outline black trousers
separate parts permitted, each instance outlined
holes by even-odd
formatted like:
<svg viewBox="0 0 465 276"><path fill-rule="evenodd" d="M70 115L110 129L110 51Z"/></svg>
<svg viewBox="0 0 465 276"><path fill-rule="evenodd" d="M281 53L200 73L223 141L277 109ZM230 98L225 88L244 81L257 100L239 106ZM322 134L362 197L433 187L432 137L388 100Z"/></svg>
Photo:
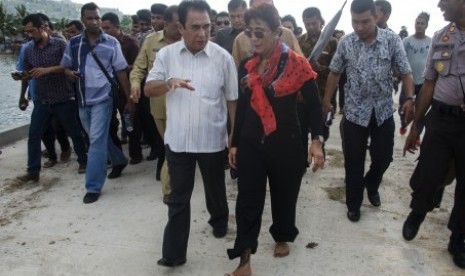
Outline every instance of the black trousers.
<svg viewBox="0 0 465 276"><path fill-rule="evenodd" d="M48 124L43 126L44 132L41 138L44 145L48 153L49 159L57 161L57 156L55 148L55 140L58 140L61 148L61 153L70 149L70 143L65 129L63 125L59 121L56 117L52 116L52 117Z"/></svg>
<svg viewBox="0 0 465 276"><path fill-rule="evenodd" d="M393 117L384 121L382 125L378 126L376 120L374 110L369 125L365 127L355 124L343 118L342 129L343 137L343 147L345 167L346 195L346 202L347 206L350 211L355 211L360 209L363 199L364 188L366 187L368 194L377 194L384 173L388 168L392 160L393 153L395 125ZM365 161L367 148L368 138L370 136L370 144L369 151L371 158L371 164L368 172L365 175Z"/></svg>
<svg viewBox="0 0 465 276"><path fill-rule="evenodd" d="M207 209L210 214L209 224L214 228L227 228L229 213L226 196L224 164L224 151L213 153L179 153L171 151L168 145L166 147L166 158L168 163L169 169L171 192L168 202L168 222L164 230L163 247L163 257L172 260L182 259L186 257L190 227L190 219L191 215L190 204L191 197L194 186L196 163L198 163L203 181L205 193Z"/></svg>
<svg viewBox="0 0 465 276"><path fill-rule="evenodd" d="M425 135L421 145L421 149L418 163L410 180L410 185L412 189L412 200L410 206L414 212L425 213L434 209L434 197L437 190L441 188L448 172L451 159L455 160L456 183L454 206L452 210L448 226L451 231L455 233L465 234L465 137L465 113L461 116L456 116L448 114L444 114L433 108L429 113L426 122Z"/></svg>
<svg viewBox="0 0 465 276"><path fill-rule="evenodd" d="M304 166L304 157L299 132L294 133L282 133L278 135L272 134L265 138L264 143L250 141L245 139L240 140L238 148L238 193L236 207L236 215L237 233L234 248L227 251L230 259L238 257L245 249L250 248L254 254L257 249L266 194L267 178L269 183L271 203L272 218L273 222L269 230L275 242L293 242L299 232L295 224L296 212L296 207Z"/></svg>
<svg viewBox="0 0 465 276"><path fill-rule="evenodd" d="M144 138L147 143L151 148L151 153L159 155L164 149L164 145L163 140L160 135L158 131L153 117L151 114L150 99L142 93L138 103L137 102L135 106L136 108L134 116L134 126L133 124L134 129L132 133L128 133L129 137L129 154L131 158L138 158L142 153L140 138L143 133ZM144 85L141 86L141 92L144 88Z"/></svg>

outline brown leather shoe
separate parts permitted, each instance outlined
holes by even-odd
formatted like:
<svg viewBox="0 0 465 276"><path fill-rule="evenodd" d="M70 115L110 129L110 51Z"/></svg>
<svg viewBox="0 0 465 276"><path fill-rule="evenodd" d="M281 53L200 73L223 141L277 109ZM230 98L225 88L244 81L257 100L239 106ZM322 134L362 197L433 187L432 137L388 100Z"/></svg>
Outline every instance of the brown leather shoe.
<svg viewBox="0 0 465 276"><path fill-rule="evenodd" d="M27 172L26 174L22 175L16 177L17 180L24 182L32 181L34 182L38 182L40 177L39 173L33 173Z"/></svg>

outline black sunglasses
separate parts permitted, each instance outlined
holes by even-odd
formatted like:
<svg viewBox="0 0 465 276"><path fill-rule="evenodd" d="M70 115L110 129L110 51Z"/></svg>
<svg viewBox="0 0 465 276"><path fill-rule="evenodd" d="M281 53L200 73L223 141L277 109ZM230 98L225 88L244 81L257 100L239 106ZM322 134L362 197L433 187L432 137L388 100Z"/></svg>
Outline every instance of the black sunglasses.
<svg viewBox="0 0 465 276"><path fill-rule="evenodd" d="M257 38L261 39L262 38L265 36L265 32L263 31L258 30L254 31L252 31L249 29L245 29L244 32L247 37L252 38L252 34Z"/></svg>
<svg viewBox="0 0 465 276"><path fill-rule="evenodd" d="M221 26L222 25L229 26L230 22L231 21L226 20L224 21L216 21L216 25Z"/></svg>

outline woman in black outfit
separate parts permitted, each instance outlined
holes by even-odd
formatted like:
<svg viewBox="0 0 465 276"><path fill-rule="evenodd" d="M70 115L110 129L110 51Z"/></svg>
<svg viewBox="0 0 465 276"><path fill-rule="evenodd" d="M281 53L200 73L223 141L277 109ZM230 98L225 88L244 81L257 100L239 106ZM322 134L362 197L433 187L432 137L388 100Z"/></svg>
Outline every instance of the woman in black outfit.
<svg viewBox="0 0 465 276"><path fill-rule="evenodd" d="M236 211L237 235L233 249L228 250L229 259L241 257L240 265L231 275L251 275L250 255L256 252L261 224L261 218L264 206L267 178L269 182L273 223L269 231L276 242L274 257L283 257L289 254L288 242L293 242L299 232L295 224L296 205L304 167L304 159L308 157L309 162L313 164L313 171L323 167L324 161L321 142L323 125L320 99L315 80L317 76L306 59L292 51L279 39L280 25L279 15L274 6L265 4L246 12L245 19L247 27L245 33L251 40L256 55L243 61L239 69L240 90L232 141L229 157L230 165L239 171ZM297 90L301 92L311 110L312 143L308 151L308 156L304 156L296 108Z"/></svg>

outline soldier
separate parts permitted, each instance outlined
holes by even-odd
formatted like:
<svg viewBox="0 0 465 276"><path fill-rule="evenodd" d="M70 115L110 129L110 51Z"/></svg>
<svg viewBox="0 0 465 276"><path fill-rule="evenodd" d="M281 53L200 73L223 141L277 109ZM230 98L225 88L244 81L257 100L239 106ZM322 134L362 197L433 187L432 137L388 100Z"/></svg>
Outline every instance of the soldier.
<svg viewBox="0 0 465 276"><path fill-rule="evenodd" d="M465 173L463 169L465 165L465 45L465 0L441 0L438 5L447 21L451 22L448 26L437 32L433 38L428 57L425 73L425 80L416 104L416 112L414 121L404 147L404 154L407 150L412 153L417 150L416 141L419 133L418 124L425 116L426 112L431 106L431 110L428 114L426 132L421 147L421 151L418 164L410 180L410 185L413 190L411 204L412 209L403 226L403 236L407 241L414 239L427 212L431 211L435 205L435 194L445 178L452 159L455 159L456 181L455 199L448 226L452 233L449 240L448 250L453 256L454 263L461 268L465 268L465 200Z"/></svg>

